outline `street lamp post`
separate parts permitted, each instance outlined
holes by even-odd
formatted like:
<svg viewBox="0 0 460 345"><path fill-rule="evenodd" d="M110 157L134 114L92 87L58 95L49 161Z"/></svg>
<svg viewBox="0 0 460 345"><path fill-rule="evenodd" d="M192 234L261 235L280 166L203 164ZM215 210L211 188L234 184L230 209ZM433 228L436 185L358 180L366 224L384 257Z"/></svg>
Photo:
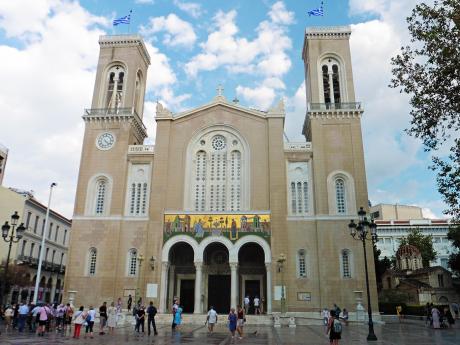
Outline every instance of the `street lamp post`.
<svg viewBox="0 0 460 345"><path fill-rule="evenodd" d="M282 253L283 254L280 254L277 261L278 265L278 269L281 274L281 313L285 314L286 310L286 300L284 284L284 264L286 260L286 255Z"/></svg>
<svg viewBox="0 0 460 345"><path fill-rule="evenodd" d="M136 304L139 304L140 296L140 290L141 272L142 262L144 259L143 255L141 254L140 254L137 259L139 263L138 278L136 290Z"/></svg>
<svg viewBox="0 0 460 345"><path fill-rule="evenodd" d="M16 228L19 218L20 218L16 210L11 217L11 225L6 221L2 228L2 237L5 242L9 243L8 252L4 272L3 282L1 290L1 296L0 301L3 306L7 283L9 262L11 253L12 244L18 242L23 236L24 231L26 230L23 223L22 223ZM9 232L11 228L11 233ZM14 233L16 229L16 234Z"/></svg>
<svg viewBox="0 0 460 345"><path fill-rule="evenodd" d="M352 219L348 226L350 231L350 235L356 240L361 241L363 245L364 257L365 269L366 287L367 291L368 313L368 325L369 329L367 339L369 341L376 341L377 338L374 332L370 294L368 271L367 261L366 240L370 240L374 245L378 240L377 231L376 233L377 226L373 219L369 222L366 216L366 212L364 210L361 206L358 215L359 219L357 224ZM370 234L370 238L368 238L368 234Z"/></svg>

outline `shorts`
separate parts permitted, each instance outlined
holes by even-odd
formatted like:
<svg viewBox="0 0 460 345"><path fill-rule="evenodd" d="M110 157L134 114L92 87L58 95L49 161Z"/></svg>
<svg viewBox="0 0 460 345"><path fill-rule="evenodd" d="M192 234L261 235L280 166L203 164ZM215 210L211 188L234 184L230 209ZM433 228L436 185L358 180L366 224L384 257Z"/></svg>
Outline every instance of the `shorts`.
<svg viewBox="0 0 460 345"><path fill-rule="evenodd" d="M101 317L100 320L101 327L105 327L107 324L107 318L105 317Z"/></svg>
<svg viewBox="0 0 460 345"><path fill-rule="evenodd" d="M45 326L46 325L48 321L46 320L39 320L38 323L39 321L39 326Z"/></svg>
<svg viewBox="0 0 460 345"><path fill-rule="evenodd" d="M244 319L238 319L237 322L237 326L240 327L244 326Z"/></svg>

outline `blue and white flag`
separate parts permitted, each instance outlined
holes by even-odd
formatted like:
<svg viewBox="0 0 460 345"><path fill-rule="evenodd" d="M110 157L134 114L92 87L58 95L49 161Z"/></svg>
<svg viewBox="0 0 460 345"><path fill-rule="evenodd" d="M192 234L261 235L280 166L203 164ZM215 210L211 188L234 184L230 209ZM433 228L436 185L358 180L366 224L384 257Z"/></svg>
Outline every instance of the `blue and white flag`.
<svg viewBox="0 0 460 345"><path fill-rule="evenodd" d="M309 16L323 16L324 14L323 6L323 2L321 2L321 6L319 8L315 9L312 10L307 12Z"/></svg>
<svg viewBox="0 0 460 345"><path fill-rule="evenodd" d="M130 24L130 16L132 12L131 10L130 13L130 14L126 16L116 19L113 20L113 26L116 26L120 24Z"/></svg>

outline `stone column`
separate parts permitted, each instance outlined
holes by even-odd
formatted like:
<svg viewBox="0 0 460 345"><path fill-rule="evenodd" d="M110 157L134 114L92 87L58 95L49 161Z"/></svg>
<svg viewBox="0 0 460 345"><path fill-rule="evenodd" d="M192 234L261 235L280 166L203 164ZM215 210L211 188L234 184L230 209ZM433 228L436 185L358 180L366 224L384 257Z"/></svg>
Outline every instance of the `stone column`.
<svg viewBox="0 0 460 345"><path fill-rule="evenodd" d="M169 312L170 303L171 305L175 296L175 290L174 292L175 286L175 265L170 265L169 268L169 272L167 275L168 287L166 308L165 311L168 310ZM180 293L177 290L176 293Z"/></svg>
<svg viewBox="0 0 460 345"><path fill-rule="evenodd" d="M272 311L272 286L271 267L271 263L266 263L266 275L267 283L266 300L267 304L266 309L267 314L270 314Z"/></svg>
<svg viewBox="0 0 460 345"><path fill-rule="evenodd" d="M166 302L167 294L167 275L169 266L169 262L162 262L161 269L162 269L161 273L160 290L160 297L159 312L161 313L165 313L166 311L166 306L167 300Z"/></svg>
<svg viewBox="0 0 460 345"><path fill-rule="evenodd" d="M238 263L230 263L231 275L231 308L236 308L238 304L238 270L237 272L238 267Z"/></svg>
<svg viewBox="0 0 460 345"><path fill-rule="evenodd" d="M333 74L332 70L330 71L329 72L329 84L330 94L331 104L334 104L335 102L334 96L333 83ZM332 66L331 67L332 69Z"/></svg>
<svg viewBox="0 0 460 345"><path fill-rule="evenodd" d="M195 262L196 273L195 276L195 295L194 310L194 314L201 314L202 312L201 304L202 286L202 269L203 263L201 262Z"/></svg>

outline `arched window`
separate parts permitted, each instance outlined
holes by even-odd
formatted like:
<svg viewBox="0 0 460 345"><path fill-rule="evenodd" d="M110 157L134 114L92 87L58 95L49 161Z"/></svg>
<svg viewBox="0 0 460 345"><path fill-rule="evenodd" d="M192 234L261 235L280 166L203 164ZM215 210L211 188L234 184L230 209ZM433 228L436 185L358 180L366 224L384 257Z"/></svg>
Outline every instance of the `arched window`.
<svg viewBox="0 0 460 345"><path fill-rule="evenodd" d="M305 250L302 249L298 251L297 260L298 258L298 265L297 263L298 269L298 274L299 278L305 278L307 277L307 273L306 258Z"/></svg>
<svg viewBox="0 0 460 345"><path fill-rule="evenodd" d="M106 199L107 181L104 179L98 179L96 183L96 196L95 209L95 213L96 215L100 215L104 214Z"/></svg>
<svg viewBox="0 0 460 345"><path fill-rule="evenodd" d="M336 205L337 213L341 214L345 214L346 212L346 198L345 183L343 179L338 177L335 181L335 185Z"/></svg>
<svg viewBox="0 0 460 345"><path fill-rule="evenodd" d="M342 84L341 75L340 64L335 58L329 57L322 60L321 65L321 73L324 102L329 105L334 104L336 105L342 102L342 89L341 82Z"/></svg>
<svg viewBox="0 0 460 345"><path fill-rule="evenodd" d="M189 163L188 168L192 173L186 182L186 208L195 211L237 211L248 209L248 191L245 187L248 183L247 165L245 161L248 151L245 143L238 135L224 129L219 128L200 135L192 141L188 149Z"/></svg>
<svg viewBox="0 0 460 345"><path fill-rule="evenodd" d="M341 253L341 269L342 277L345 278L351 278L351 267L350 252L348 249L344 249Z"/></svg>
<svg viewBox="0 0 460 345"><path fill-rule="evenodd" d="M308 166L308 162L288 162L288 175L290 194L289 192L290 202L290 213L293 215L305 215L310 213L309 181Z"/></svg>
<svg viewBox="0 0 460 345"><path fill-rule="evenodd" d="M136 75L135 88L134 103L134 107L135 111L139 114L141 113L142 101L141 96L142 98L142 75L140 71L138 71Z"/></svg>
<svg viewBox="0 0 460 345"><path fill-rule="evenodd" d="M128 178L128 185L126 213L130 216L143 216L147 215L148 211L149 197L149 188L150 164L130 164Z"/></svg>
<svg viewBox="0 0 460 345"><path fill-rule="evenodd" d="M106 108L114 109L118 109L122 107L123 97L123 89L125 76L125 72L124 68L120 65L115 65L109 69L107 76L107 88L105 104Z"/></svg>
<svg viewBox="0 0 460 345"><path fill-rule="evenodd" d="M130 276L136 276L137 274L138 254L136 249L130 249L128 253L128 260L127 275Z"/></svg>
<svg viewBox="0 0 460 345"><path fill-rule="evenodd" d="M90 248L88 255L88 267L87 271L89 276L94 276L96 273L96 266L97 256L97 252L96 248Z"/></svg>

